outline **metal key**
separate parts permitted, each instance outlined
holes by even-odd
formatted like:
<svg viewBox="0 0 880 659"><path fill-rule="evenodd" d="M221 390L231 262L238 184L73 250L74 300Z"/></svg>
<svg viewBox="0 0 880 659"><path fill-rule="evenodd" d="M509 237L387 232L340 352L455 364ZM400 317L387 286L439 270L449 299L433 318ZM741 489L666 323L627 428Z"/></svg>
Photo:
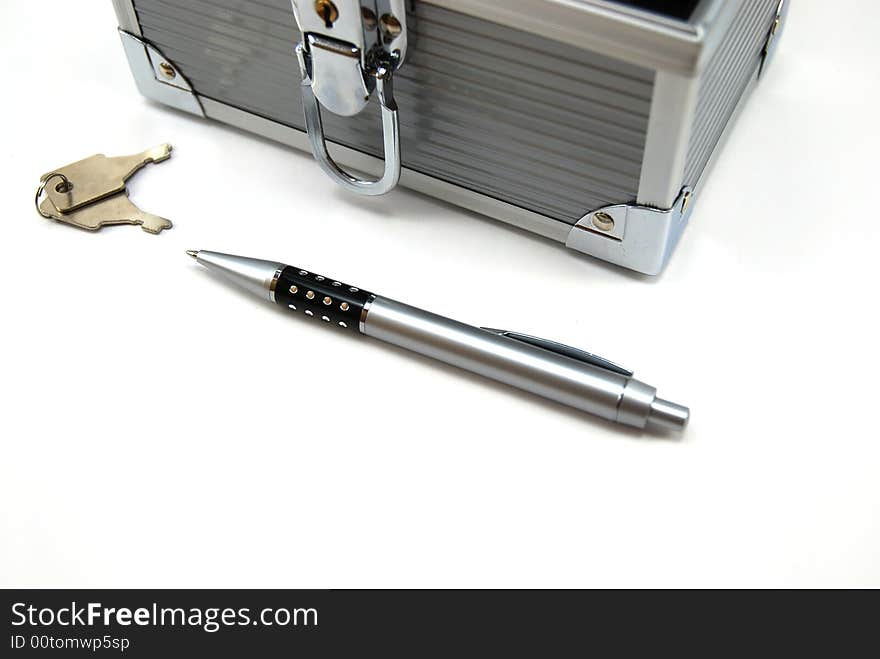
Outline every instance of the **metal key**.
<svg viewBox="0 0 880 659"><path fill-rule="evenodd" d="M172 223L166 219L140 210L129 200L126 183L134 174L148 164L162 162L170 157L173 148L168 144L164 144L135 155L109 158L102 154L98 154L43 175L36 196L37 208L41 215L88 230L95 231L107 225L126 224L140 225L144 231L155 234L172 227ZM46 196L40 201L44 191Z"/></svg>

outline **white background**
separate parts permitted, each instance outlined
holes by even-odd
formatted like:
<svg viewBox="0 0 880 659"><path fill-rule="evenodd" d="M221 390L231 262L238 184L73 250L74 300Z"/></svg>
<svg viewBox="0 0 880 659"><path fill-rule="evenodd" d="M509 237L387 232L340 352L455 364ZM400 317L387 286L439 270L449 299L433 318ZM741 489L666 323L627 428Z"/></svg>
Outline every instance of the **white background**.
<svg viewBox="0 0 880 659"><path fill-rule="evenodd" d="M111 2L2 2L0 25L3 78L0 238L3 315L0 346L0 583L10 585L323 587L456 586L880 586L877 273L880 70L880 5L873 2L795 1L780 50L726 145L677 252L661 278L644 278L567 251L561 246L405 190L380 199L359 199L336 189L309 156L226 127L152 105L137 94L120 44ZM657 439L596 420L368 340L357 340L283 312L214 281L183 253L194 247L287 261L468 322L515 329L579 345L632 367L664 396L692 406L692 423L681 440ZM167 141L176 146L172 160L141 172L130 184L134 202L175 222L174 229L154 237L135 227L115 227L93 234L45 220L31 207L39 174L94 153L124 155Z"/></svg>

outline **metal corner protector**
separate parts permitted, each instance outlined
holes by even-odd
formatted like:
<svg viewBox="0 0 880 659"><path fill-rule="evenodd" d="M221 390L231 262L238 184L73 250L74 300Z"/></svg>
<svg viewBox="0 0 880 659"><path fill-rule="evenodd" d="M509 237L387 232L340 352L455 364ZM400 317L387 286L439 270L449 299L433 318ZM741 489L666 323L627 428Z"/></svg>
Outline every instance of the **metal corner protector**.
<svg viewBox="0 0 880 659"><path fill-rule="evenodd" d="M660 273L678 242L692 210L694 193L691 188L685 186L671 208L665 210L634 204L617 204L596 209L587 214L572 227L565 242L566 247L648 275L656 275Z"/></svg>
<svg viewBox="0 0 880 659"><path fill-rule="evenodd" d="M143 39L120 28L119 32L130 67L138 89L143 96L156 102L202 117L206 117L201 103L189 82L181 71L154 46Z"/></svg>

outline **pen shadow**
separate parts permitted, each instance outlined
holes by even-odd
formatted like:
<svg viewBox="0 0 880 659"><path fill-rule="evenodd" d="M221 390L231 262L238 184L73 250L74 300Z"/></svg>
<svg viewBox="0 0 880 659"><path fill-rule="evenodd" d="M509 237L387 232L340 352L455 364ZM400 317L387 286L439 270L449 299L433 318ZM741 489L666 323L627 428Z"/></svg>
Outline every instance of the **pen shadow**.
<svg viewBox="0 0 880 659"><path fill-rule="evenodd" d="M471 386L486 390L503 392L505 396L511 397L512 402L544 411L565 416L584 425L613 432L622 437L635 441L658 441L682 443L683 434L659 429L644 430L618 424L562 404L487 378L391 344L360 335L355 336L352 332L335 331L338 340L358 342L359 349L382 351L390 355L420 362L422 367L464 380ZM253 294L222 278L213 276L205 268L199 268L198 272L215 284L220 284L243 301L251 303L256 299ZM269 304L273 313L284 316L285 320L301 321L304 331L327 332L324 327L308 322L302 317L291 317L289 311L277 304Z"/></svg>

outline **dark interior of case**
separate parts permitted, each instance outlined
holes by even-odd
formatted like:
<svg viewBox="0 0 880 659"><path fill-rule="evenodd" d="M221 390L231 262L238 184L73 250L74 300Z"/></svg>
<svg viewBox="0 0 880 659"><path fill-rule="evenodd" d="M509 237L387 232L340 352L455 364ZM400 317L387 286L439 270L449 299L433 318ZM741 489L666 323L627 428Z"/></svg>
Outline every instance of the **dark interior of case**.
<svg viewBox="0 0 880 659"><path fill-rule="evenodd" d="M700 0L616 0L621 4L627 5L648 11L684 21L688 21L692 15Z"/></svg>

